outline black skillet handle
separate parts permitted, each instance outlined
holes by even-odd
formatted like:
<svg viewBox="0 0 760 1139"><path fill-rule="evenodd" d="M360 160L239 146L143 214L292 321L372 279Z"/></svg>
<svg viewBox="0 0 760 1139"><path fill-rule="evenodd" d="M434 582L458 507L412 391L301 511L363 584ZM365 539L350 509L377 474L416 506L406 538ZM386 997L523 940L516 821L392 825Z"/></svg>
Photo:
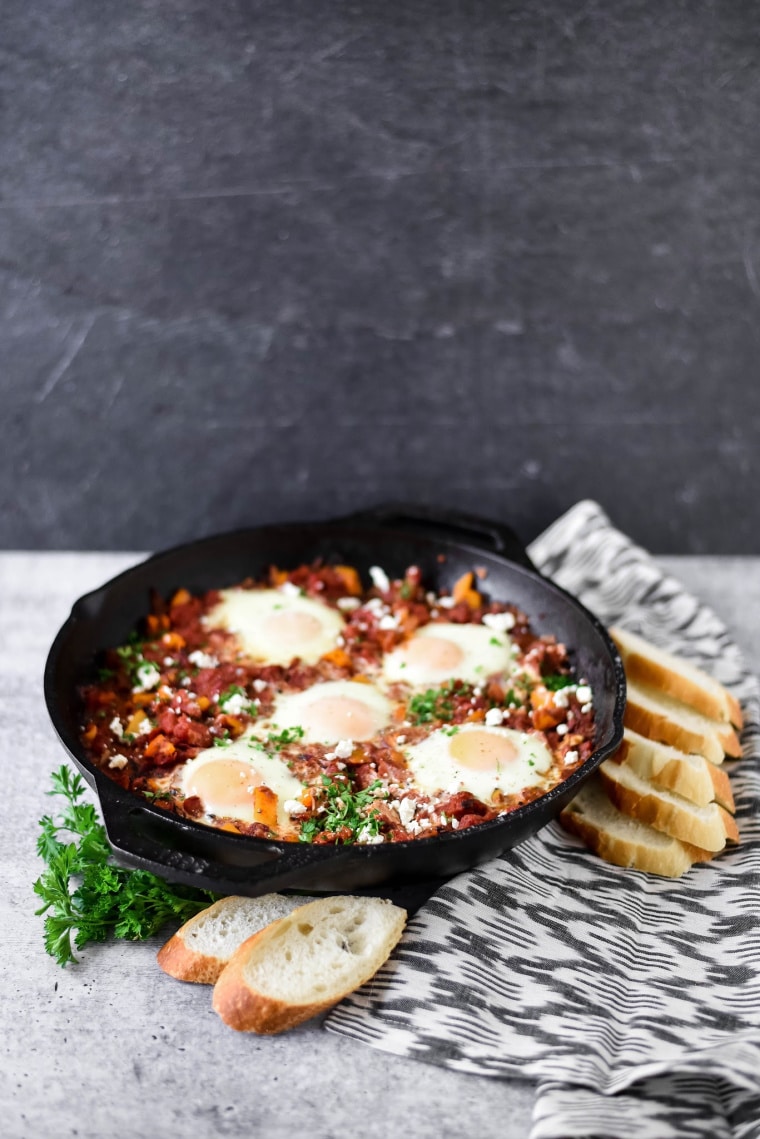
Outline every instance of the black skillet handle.
<svg viewBox="0 0 760 1139"><path fill-rule="evenodd" d="M232 863L227 856L224 860L215 857L216 834L212 829L200 838L194 828L192 835L186 835L187 824L167 812L158 819L133 796L122 793L108 781L99 781L99 798L109 842L118 861L131 867L160 874L170 880L220 894L245 894L254 896L295 885L295 880L303 877L304 866L313 850L296 843L285 844L285 849L273 843L241 843L238 862Z"/></svg>
<svg viewBox="0 0 760 1139"><path fill-rule="evenodd" d="M483 519L463 512L433 508L422 505L405 503L388 503L354 514L342 520L348 522L366 522L374 525L416 530L430 530L449 540L472 542L534 572L538 572L529 557L523 544L512 529L504 523Z"/></svg>

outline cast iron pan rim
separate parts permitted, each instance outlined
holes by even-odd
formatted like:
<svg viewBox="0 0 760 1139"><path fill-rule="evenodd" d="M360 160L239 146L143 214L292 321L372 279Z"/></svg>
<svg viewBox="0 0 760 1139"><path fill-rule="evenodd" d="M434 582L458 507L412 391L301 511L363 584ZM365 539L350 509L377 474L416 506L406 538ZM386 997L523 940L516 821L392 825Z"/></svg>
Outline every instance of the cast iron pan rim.
<svg viewBox="0 0 760 1139"><path fill-rule="evenodd" d="M263 536L268 531L317 531L323 534L333 528L339 531L350 524L376 535L380 530L392 541L410 537L408 531L384 524L371 523L362 515L305 522L269 523L254 527L240 527L227 531L219 531L154 553L78 598L51 645L44 672L44 692L47 709L58 738L83 774L88 774L100 800L109 797L125 810L143 812L174 830L206 837L212 828L191 819L179 818L152 805L136 792L119 787L82 755L80 742L69 737L58 714L58 705L54 689L54 676L62 646L73 624L86 617L86 610L93 601L104 598L111 590L138 571L142 572L152 564L189 554L207 545L244 536ZM498 551L484 550L483 546L445 536L435 536L436 545L472 555L476 559L485 552L510 564L513 570L539 580L544 588L564 597L598 633L608 650L614 671L615 701L609 738L595 749L589 758L567 778L536 799L504 815L466 830L395 842L393 847L415 849L435 843L451 843L465 839L473 830L479 834L527 819L538 810L542 811L584 781L619 745L622 739L626 684L622 661L604 625L574 595L541 574L526 557L523 564ZM352 859L370 860L383 854L385 847L379 845L350 844L346 846L309 847L309 854L316 860L328 862L335 859L339 852L350 850ZM224 841L245 848L250 844L283 854L294 849L297 843L224 832ZM427 535L418 532L417 539L424 539Z"/></svg>

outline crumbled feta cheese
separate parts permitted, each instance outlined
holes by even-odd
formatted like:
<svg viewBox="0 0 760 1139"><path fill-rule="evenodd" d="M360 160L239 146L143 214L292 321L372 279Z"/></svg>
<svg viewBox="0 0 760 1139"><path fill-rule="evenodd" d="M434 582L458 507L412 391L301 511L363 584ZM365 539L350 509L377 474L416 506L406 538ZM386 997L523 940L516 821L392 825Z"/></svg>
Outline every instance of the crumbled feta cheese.
<svg viewBox="0 0 760 1139"><path fill-rule="evenodd" d="M492 727L501 725L503 721L503 713L501 709L495 707L489 709L486 713L485 720L485 724Z"/></svg>
<svg viewBox="0 0 760 1139"><path fill-rule="evenodd" d="M302 592L300 588L292 582L286 580L279 588L279 592L287 596L300 596Z"/></svg>
<svg viewBox="0 0 760 1139"><path fill-rule="evenodd" d="M363 828L357 835L357 842L366 845L374 845L382 843L385 841L383 834L372 834L368 828Z"/></svg>
<svg viewBox="0 0 760 1139"><path fill-rule="evenodd" d="M446 596L442 596L438 598L437 604L440 608L449 609L453 608L456 604L455 598Z"/></svg>
<svg viewBox="0 0 760 1139"><path fill-rule="evenodd" d="M123 727L119 717L114 717L109 726L110 731L120 739L123 735Z"/></svg>
<svg viewBox="0 0 760 1139"><path fill-rule="evenodd" d="M258 693L262 693L268 686L267 682L261 679L255 679L253 682L253 686L254 690Z"/></svg>
<svg viewBox="0 0 760 1139"><path fill-rule="evenodd" d="M587 713L591 711L593 707L593 703L589 702L581 706L581 713Z"/></svg>
<svg viewBox="0 0 760 1139"><path fill-rule="evenodd" d="M434 606L437 602L437 598L435 592L426 592L426 601L430 606Z"/></svg>
<svg viewBox="0 0 760 1139"><path fill-rule="evenodd" d="M387 614L381 618L378 624L378 628L381 630L394 630L398 628L399 622L397 617L392 614Z"/></svg>
<svg viewBox="0 0 760 1139"><path fill-rule="evenodd" d="M123 769L128 763L127 757L122 754L116 754L109 759L109 767L116 769Z"/></svg>
<svg viewBox="0 0 760 1139"><path fill-rule="evenodd" d="M430 614L432 618L437 618L439 615L439 610L435 608L432 608Z"/></svg>
<svg viewBox="0 0 760 1139"><path fill-rule="evenodd" d="M569 695L576 690L574 685L570 685L553 692L553 702L556 707L563 708L567 708L569 704Z"/></svg>
<svg viewBox="0 0 760 1139"><path fill-rule="evenodd" d="M173 667L175 662L174 662L173 658L167 656L163 660L163 666L167 668Z"/></svg>
<svg viewBox="0 0 760 1139"><path fill-rule="evenodd" d="M336 636L336 644L340 647L344 647L346 642L344 637L341 635Z"/></svg>
<svg viewBox="0 0 760 1139"><path fill-rule="evenodd" d="M214 668L220 663L216 657L201 650L195 650L189 654L188 658L190 662L200 669L203 668Z"/></svg>
<svg viewBox="0 0 760 1139"><path fill-rule="evenodd" d="M475 686L473 689L473 693L475 697L480 697L482 694L482 688L479 686Z"/></svg>
<svg viewBox="0 0 760 1139"><path fill-rule="evenodd" d="M577 750L570 750L565 753L564 760L565 764L576 763L579 757Z"/></svg>
<svg viewBox="0 0 760 1139"><path fill-rule="evenodd" d="M184 677L181 682L181 685L186 688L190 687L192 682L190 677ZM170 693L170 689L166 689L169 693ZM161 692L164 690L162 689L159 691Z"/></svg>
<svg viewBox="0 0 760 1139"><path fill-rule="evenodd" d="M297 816L305 813L307 809L304 804L297 800L286 800L283 804L283 808L286 813L291 816Z"/></svg>
<svg viewBox="0 0 760 1139"><path fill-rule="evenodd" d="M455 830L459 828L459 820L456 818L452 818L451 821L451 827Z"/></svg>
<svg viewBox="0 0 760 1139"><path fill-rule="evenodd" d="M455 794L459 792L462 787L462 783L460 779L451 783L447 788L447 792L450 794Z"/></svg>
<svg viewBox="0 0 760 1139"><path fill-rule="evenodd" d="M337 598L337 605L339 609L346 612L355 610L362 604L358 598L348 596L346 597Z"/></svg>
<svg viewBox="0 0 760 1139"><path fill-rule="evenodd" d="M398 812L401 823L405 828L412 821L416 812L416 803L410 798L406 798L399 803Z"/></svg>
<svg viewBox="0 0 760 1139"><path fill-rule="evenodd" d="M556 730L557 734L561 736L565 735L569 730L568 725L564 723L557 724Z"/></svg>
<svg viewBox="0 0 760 1139"><path fill-rule="evenodd" d="M156 665L151 662L145 662L140 665L136 671L136 677L137 683L132 690L135 693L151 690L159 684L161 677L160 671Z"/></svg>
<svg viewBox="0 0 760 1139"><path fill-rule="evenodd" d="M482 619L482 624L497 632L505 633L511 630L515 624L515 618L513 614L509 612L503 612L505 613L485 614Z"/></svg>
<svg viewBox="0 0 760 1139"><path fill-rule="evenodd" d="M137 726L136 735L140 736L149 734L152 729L152 725L150 721L147 717L144 717Z"/></svg>
<svg viewBox="0 0 760 1139"><path fill-rule="evenodd" d="M389 612L388 606L379 598L373 598L368 601L364 607L371 613L378 618L383 616Z"/></svg>
<svg viewBox="0 0 760 1139"><path fill-rule="evenodd" d="M220 703L220 708L225 714L233 716L249 712L250 708L250 702L244 694L234 693Z"/></svg>
<svg viewBox="0 0 760 1139"><path fill-rule="evenodd" d="M576 696L580 705L591 704L593 696L591 687L587 685L579 685L576 690Z"/></svg>
<svg viewBox="0 0 760 1139"><path fill-rule="evenodd" d="M404 734L397 736L395 741L397 745L402 745L406 742L407 738Z"/></svg>
<svg viewBox="0 0 760 1139"><path fill-rule="evenodd" d="M338 759L347 759L351 757L354 749L354 744L352 740L348 739L344 739L339 741L334 750L325 754L325 759L329 760Z"/></svg>
<svg viewBox="0 0 760 1139"><path fill-rule="evenodd" d="M371 566L369 572L373 585L381 592L386 592L390 590L391 585L390 580L384 570L378 566Z"/></svg>

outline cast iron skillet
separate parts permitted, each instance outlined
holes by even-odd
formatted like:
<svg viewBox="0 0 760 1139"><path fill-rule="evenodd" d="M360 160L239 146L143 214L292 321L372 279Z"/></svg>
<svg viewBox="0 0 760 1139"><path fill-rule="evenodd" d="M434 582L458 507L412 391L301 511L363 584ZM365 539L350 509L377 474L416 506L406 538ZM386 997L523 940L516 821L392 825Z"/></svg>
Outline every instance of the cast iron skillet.
<svg viewBox="0 0 760 1139"><path fill-rule="evenodd" d="M433 513L424 508L388 506L329 522L265 526L213 536L157 554L77 601L51 647L45 670L45 697L50 717L63 745L99 799L109 840L120 863L153 871L168 879L225 894L259 895L274 889L392 893L412 883L425 884L424 894L446 878L489 859L529 837L558 813L621 740L626 685L620 658L601 624L574 598L538 573L514 533L503 525L452 513ZM391 577L401 576L408 565L419 565L430 589L450 588L461 574L481 565L488 571L484 584L492 598L520 605L538 633L553 633L569 647L575 669L593 685L596 726L595 753L565 781L537 800L505 816L464 831L387 845L316 846L239 836L164 812L131 792L125 792L90 763L80 741L79 685L93 678L95 657L104 649L122 643L148 608L151 587L166 597L182 586L195 593L234 584L248 576L260 576L271 563L291 568L319 557L329 562L355 565L367 581L369 566L381 565Z"/></svg>

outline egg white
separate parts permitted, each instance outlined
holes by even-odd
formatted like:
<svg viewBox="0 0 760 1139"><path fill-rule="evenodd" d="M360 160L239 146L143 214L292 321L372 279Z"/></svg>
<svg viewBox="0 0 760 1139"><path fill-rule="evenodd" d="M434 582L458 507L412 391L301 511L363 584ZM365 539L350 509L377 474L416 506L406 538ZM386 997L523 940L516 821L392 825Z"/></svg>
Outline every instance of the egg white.
<svg viewBox="0 0 760 1139"><path fill-rule="evenodd" d="M480 723L467 723L452 729L438 729L421 742L405 749L407 763L417 787L429 795L444 791L468 791L484 802L490 802L494 791L511 794L540 783L553 762L552 754L543 742L535 736L500 727L489 727ZM483 768L473 767L456 756L457 750L467 749L467 737L476 736L471 742L473 747L483 737L475 733L483 733L494 741L492 746L499 747L501 741L511 744L514 755L501 762L497 761Z"/></svg>
<svg viewBox="0 0 760 1139"><path fill-rule="evenodd" d="M298 693L282 694L277 697L270 720L255 726L256 733L299 727L304 729L303 741L309 743L336 743L343 739L368 740L384 729L391 720L393 705L380 691L371 684L342 680L320 683ZM350 705L360 704L355 721ZM335 714L331 725L330 708ZM358 720L365 720L363 730Z"/></svg>
<svg viewBox="0 0 760 1139"><path fill-rule="evenodd" d="M323 654L333 649L344 626L344 619L338 611L312 598L278 590L249 590L234 588L220 591L221 601L204 617L207 628L223 628L235 634L243 652L252 659L271 664L288 665L296 656L309 665L316 663Z"/></svg>
<svg viewBox="0 0 760 1139"><path fill-rule="evenodd" d="M512 666L511 645L510 637L480 624L461 624L440 622L428 624L415 631L403 645L386 655L383 661L383 675L388 682L404 682L416 687L421 685L436 684L455 679L477 684L493 674L509 672ZM443 654L459 658L455 662L445 663L440 667L415 657L420 651L419 642L432 639L442 642Z"/></svg>
<svg viewBox="0 0 760 1139"><path fill-rule="evenodd" d="M250 730L226 746L206 748L186 763L179 773L179 786L184 796L189 797L198 794L202 801L205 813L210 816L227 816L254 823L253 788L257 785L264 785L277 795L278 826L287 828L290 824L290 817L284 810L284 802L299 798L303 788L302 782L296 779L277 755L271 756L261 750L259 741ZM214 764L222 764L230 761L250 768L250 782L244 782L235 776L229 784L229 793L225 794L224 787L217 788L213 796L201 794L194 788L199 772ZM238 802L234 793L242 783L245 788L245 803Z"/></svg>

